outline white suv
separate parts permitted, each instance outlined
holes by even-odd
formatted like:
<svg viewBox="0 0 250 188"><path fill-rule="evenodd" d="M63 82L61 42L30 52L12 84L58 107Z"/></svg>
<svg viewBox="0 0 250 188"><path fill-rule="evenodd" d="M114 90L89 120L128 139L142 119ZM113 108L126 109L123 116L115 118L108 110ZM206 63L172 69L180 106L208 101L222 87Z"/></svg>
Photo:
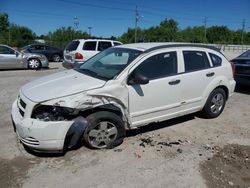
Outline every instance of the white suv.
<svg viewBox="0 0 250 188"><path fill-rule="evenodd" d="M12 107L12 118L20 140L25 145L36 150L49 150L62 151L73 146L82 139L92 148L110 148L120 144L125 136L126 130L136 128L154 122L159 122L172 118L200 111L208 118L214 118L220 115L228 98L232 95L235 87L235 81L233 77L233 68L226 58L215 48L206 46L191 44L163 43L140 43L117 46L103 51L83 64L80 68L63 71L31 82L22 87L19 95Z"/></svg>
<svg viewBox="0 0 250 188"><path fill-rule="evenodd" d="M66 68L73 68L74 66L74 64L76 64L84 62L101 51L113 46L121 45L123 43L121 43L117 41L110 40L96 39L76 39L67 44L67 45L64 50L64 57L63 66Z"/></svg>

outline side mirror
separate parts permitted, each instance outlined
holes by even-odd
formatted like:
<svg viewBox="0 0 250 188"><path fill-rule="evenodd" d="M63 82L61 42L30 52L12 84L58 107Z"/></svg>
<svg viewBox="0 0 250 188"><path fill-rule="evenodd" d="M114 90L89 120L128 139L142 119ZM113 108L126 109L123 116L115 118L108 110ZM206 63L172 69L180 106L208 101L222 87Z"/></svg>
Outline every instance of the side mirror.
<svg viewBox="0 0 250 188"><path fill-rule="evenodd" d="M144 85L149 83L149 79L145 76L137 72L133 72L135 73L132 73L128 80L128 84L131 85Z"/></svg>
<svg viewBox="0 0 250 188"><path fill-rule="evenodd" d="M17 51L15 51L16 58L17 57L19 56L19 52Z"/></svg>

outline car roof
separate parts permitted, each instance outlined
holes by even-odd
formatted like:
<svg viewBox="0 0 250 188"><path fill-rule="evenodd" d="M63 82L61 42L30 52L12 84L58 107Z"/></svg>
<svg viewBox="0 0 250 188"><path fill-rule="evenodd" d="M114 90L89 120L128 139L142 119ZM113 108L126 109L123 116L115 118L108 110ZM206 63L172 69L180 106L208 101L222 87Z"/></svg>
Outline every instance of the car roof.
<svg viewBox="0 0 250 188"><path fill-rule="evenodd" d="M113 40L105 39L75 39L72 41L105 41L112 42L110 41L121 43L121 42Z"/></svg>
<svg viewBox="0 0 250 188"><path fill-rule="evenodd" d="M210 45L203 44L185 43L169 42L165 42L157 43L154 42L150 43L138 43L126 44L118 46L116 47L121 48L121 47L133 49L139 50L145 52L143 53L148 53L148 52L160 49L166 48L183 47L189 47L204 48L214 50L218 52L220 52L220 49Z"/></svg>

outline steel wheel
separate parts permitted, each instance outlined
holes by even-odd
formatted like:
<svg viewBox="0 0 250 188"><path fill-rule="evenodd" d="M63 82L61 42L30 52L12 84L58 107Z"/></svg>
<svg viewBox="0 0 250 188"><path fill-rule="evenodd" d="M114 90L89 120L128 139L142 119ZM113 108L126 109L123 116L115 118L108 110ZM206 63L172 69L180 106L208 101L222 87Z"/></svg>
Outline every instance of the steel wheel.
<svg viewBox="0 0 250 188"><path fill-rule="evenodd" d="M97 127L95 127L89 131L88 136L88 142L95 148L105 148L117 138L118 132L117 127L112 123L108 121L102 121L95 126Z"/></svg>
<svg viewBox="0 0 250 188"><path fill-rule="evenodd" d="M216 114L220 112L222 110L224 103L224 98L222 94L221 93L217 93L212 99L210 108L211 108L212 113Z"/></svg>
<svg viewBox="0 0 250 188"><path fill-rule="evenodd" d="M37 59L29 59L28 62L28 67L31 69L36 69L40 68L41 64L39 60Z"/></svg>
<svg viewBox="0 0 250 188"><path fill-rule="evenodd" d="M222 112L225 106L226 100L226 93L224 89L220 88L215 88L210 94L204 107L202 111L202 115L206 118L215 118L219 116Z"/></svg>

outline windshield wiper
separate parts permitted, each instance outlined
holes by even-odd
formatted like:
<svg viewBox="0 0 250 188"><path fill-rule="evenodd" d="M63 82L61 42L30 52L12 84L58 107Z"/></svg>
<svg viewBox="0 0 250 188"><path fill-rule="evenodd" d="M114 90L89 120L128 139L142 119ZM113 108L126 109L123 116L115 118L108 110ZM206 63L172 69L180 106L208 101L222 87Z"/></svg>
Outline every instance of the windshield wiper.
<svg viewBox="0 0 250 188"><path fill-rule="evenodd" d="M80 72L82 72L94 77L99 78L104 80L108 80L108 78L103 76L101 76L95 72L89 69L75 69L78 70Z"/></svg>
<svg viewBox="0 0 250 188"><path fill-rule="evenodd" d="M81 72L84 72L90 75L94 76L98 76L99 75L95 72L91 70L87 69L77 69Z"/></svg>

